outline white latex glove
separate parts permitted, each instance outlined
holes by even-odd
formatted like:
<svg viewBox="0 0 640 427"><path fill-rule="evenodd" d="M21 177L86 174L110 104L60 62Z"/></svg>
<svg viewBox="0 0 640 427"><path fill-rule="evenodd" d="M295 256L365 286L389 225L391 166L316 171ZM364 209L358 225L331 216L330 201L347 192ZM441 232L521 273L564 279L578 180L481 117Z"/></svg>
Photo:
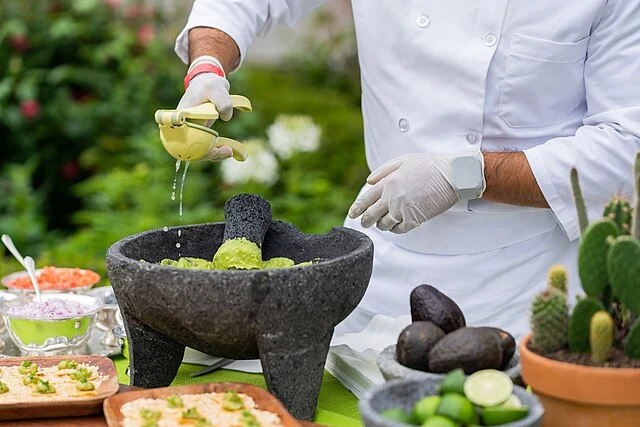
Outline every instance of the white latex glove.
<svg viewBox="0 0 640 427"><path fill-rule="evenodd" d="M191 80L184 94L179 101L177 108L178 110L197 106L207 102L211 102L216 106L221 120L226 121L230 120L233 114L233 107L231 98L229 93L230 87L229 81L225 78L211 72L207 72L198 75ZM233 151L231 147L225 145L218 147L213 147L210 151L203 160L216 161L227 159L233 157ZM207 62L214 64L221 69L223 69L219 61L212 57L209 56L196 58L192 63L187 72L197 65ZM214 121L207 121L206 126L210 128Z"/></svg>
<svg viewBox="0 0 640 427"><path fill-rule="evenodd" d="M362 214L361 223L366 229L376 223L378 229L399 234L405 233L448 210L460 200L451 184L451 156L425 153L415 153L401 156L386 163L371 173L367 179L367 183L373 185L353 203L349 211L349 217L356 218Z"/></svg>

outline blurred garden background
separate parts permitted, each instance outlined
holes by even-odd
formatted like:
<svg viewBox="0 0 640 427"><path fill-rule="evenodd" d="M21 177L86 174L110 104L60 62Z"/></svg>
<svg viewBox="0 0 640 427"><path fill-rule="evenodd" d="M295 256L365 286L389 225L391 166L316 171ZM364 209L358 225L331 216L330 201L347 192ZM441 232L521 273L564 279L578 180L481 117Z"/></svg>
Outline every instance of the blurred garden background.
<svg viewBox="0 0 640 427"><path fill-rule="evenodd" d="M178 200L170 199L176 163L162 147L153 115L156 109L174 109L182 94L186 67L173 52L174 40L186 22L192 1L82 0L0 1L0 234L9 234L22 254L34 257L37 268L49 265L89 268L100 273L106 282L104 255L109 246L123 237L143 230L179 225ZM233 93L245 95L253 102L253 113L237 113L229 123L219 121L213 126L223 135L246 142L252 155L245 165L232 160L217 164L202 162L191 164L184 185L183 224L222 221L224 201L244 191L260 194L272 203L274 218L292 222L306 233L323 233L340 224L368 173L364 157L359 75L349 2L335 0L311 13L297 28L279 28L253 46L242 69L229 76ZM0 249L0 276L21 269L3 245Z"/></svg>

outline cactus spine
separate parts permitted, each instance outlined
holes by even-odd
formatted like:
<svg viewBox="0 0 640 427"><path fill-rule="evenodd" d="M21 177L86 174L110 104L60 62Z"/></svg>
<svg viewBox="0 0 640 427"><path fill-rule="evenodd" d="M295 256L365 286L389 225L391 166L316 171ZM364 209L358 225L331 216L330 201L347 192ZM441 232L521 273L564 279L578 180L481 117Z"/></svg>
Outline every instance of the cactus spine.
<svg viewBox="0 0 640 427"><path fill-rule="evenodd" d="M632 210L629 201L625 198L621 196L614 197L605 208L602 216L615 222L620 228L623 234L630 234L631 228L631 220Z"/></svg>
<svg viewBox="0 0 640 427"><path fill-rule="evenodd" d="M568 275L564 265L556 264L551 267L548 272L548 283L549 287L554 288L566 294L568 290Z"/></svg>
<svg viewBox="0 0 640 427"><path fill-rule="evenodd" d="M577 211L579 226L582 235L584 233L588 225L588 217L585 203L584 199L579 182L578 175L576 168L575 167L571 169L571 182Z"/></svg>
<svg viewBox="0 0 640 427"><path fill-rule="evenodd" d="M590 323L590 338L591 358L594 364L603 365L608 358L613 344L614 334L614 325L613 320L607 311L599 311L592 316Z"/></svg>
<svg viewBox="0 0 640 427"><path fill-rule="evenodd" d="M532 315L531 319L532 341L533 345L543 352L548 353L557 351L565 347L567 343L569 318L568 309L568 305L566 295L559 291L550 288L543 291L536 296L532 303Z"/></svg>

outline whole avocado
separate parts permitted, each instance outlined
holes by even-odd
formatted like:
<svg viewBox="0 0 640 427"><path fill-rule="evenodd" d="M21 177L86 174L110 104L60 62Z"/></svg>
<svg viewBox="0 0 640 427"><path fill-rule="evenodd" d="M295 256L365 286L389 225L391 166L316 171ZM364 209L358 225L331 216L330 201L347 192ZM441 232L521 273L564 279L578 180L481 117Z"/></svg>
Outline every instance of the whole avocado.
<svg viewBox="0 0 640 427"><path fill-rule="evenodd" d="M500 339L503 353L502 364L501 369L505 369L511 360L514 354L515 354L516 344L515 340L513 336L507 332L499 328L495 327L482 327L478 329L486 329L491 331L495 333Z"/></svg>
<svg viewBox="0 0 640 427"><path fill-rule="evenodd" d="M447 334L466 325L465 319L461 309L455 302L432 286L427 284L421 284L412 290L410 297L410 304L412 321L429 321L433 323L441 329Z"/></svg>
<svg viewBox="0 0 640 427"><path fill-rule="evenodd" d="M429 353L429 371L436 373L446 373L459 368L464 370L465 374L469 375L482 369L500 369L503 361L503 350L500 336L494 331L489 328L463 327L452 332L439 340Z"/></svg>
<svg viewBox="0 0 640 427"><path fill-rule="evenodd" d="M429 352L434 346L445 334L440 328L431 322L425 321L418 321L412 323L401 332L398 339L396 347L396 358L399 363L410 368L423 371L428 371L428 360Z"/></svg>

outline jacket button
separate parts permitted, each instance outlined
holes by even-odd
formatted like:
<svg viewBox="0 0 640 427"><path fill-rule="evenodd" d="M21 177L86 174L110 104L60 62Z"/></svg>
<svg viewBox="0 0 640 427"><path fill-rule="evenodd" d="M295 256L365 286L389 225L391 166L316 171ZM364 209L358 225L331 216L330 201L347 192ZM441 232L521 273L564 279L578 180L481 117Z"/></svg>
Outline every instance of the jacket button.
<svg viewBox="0 0 640 427"><path fill-rule="evenodd" d="M430 21L429 15L423 14L419 16L418 15L416 22L418 27L423 28L427 27L429 25Z"/></svg>
<svg viewBox="0 0 640 427"><path fill-rule="evenodd" d="M478 141L478 136L476 133L472 132L466 135L466 140L470 143L474 143Z"/></svg>
<svg viewBox="0 0 640 427"><path fill-rule="evenodd" d="M405 118L401 118L398 123L398 126L401 131L404 132L408 131L410 126L409 121Z"/></svg>
<svg viewBox="0 0 640 427"><path fill-rule="evenodd" d="M497 35L494 33L489 33L485 36L484 41L485 45L489 47L491 47L495 45L497 43L498 39Z"/></svg>

